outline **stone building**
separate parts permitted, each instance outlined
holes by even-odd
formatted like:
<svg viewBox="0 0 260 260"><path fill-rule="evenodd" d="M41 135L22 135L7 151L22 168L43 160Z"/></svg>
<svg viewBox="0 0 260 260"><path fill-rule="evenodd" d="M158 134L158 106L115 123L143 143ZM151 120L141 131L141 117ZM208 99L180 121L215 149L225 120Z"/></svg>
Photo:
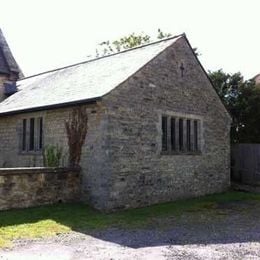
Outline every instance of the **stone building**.
<svg viewBox="0 0 260 260"><path fill-rule="evenodd" d="M73 107L85 106L89 115L87 136L82 151L81 163L82 171L82 201L88 202L97 209L106 210L145 206L150 204L197 196L226 190L230 183L230 153L229 132L231 119L189 43L185 35L179 35L125 51L21 79L16 82L16 90L5 96L3 85L13 73L18 77L20 71L15 63L5 65L8 71L1 72L0 94L4 99L0 104L0 167L43 166L42 149L50 143L63 147L64 159L68 150L65 123ZM0 61L3 64L3 57Z"/></svg>
<svg viewBox="0 0 260 260"><path fill-rule="evenodd" d="M257 75L253 77L253 79L255 83L255 85L259 85L260 83L260 74L257 74Z"/></svg>
<svg viewBox="0 0 260 260"><path fill-rule="evenodd" d="M18 79L23 77L22 71L20 69L13 56L9 47L1 30L0 28L0 102L7 97L9 93L8 91L11 87L13 82L14 84ZM6 85L6 91L4 88ZM7 87L10 85L10 88Z"/></svg>

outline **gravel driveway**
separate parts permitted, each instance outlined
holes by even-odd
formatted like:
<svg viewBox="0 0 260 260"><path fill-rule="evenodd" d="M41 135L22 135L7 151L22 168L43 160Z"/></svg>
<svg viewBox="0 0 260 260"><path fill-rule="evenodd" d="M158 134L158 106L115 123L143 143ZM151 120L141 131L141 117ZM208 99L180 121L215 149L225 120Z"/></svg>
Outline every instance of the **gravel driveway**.
<svg viewBox="0 0 260 260"><path fill-rule="evenodd" d="M209 209L209 212L188 212L179 217L175 217L160 219L154 219L153 223L149 228L134 230L125 230L114 228L98 231L73 232L66 234L62 234L49 239L29 241L30 240L16 241L13 249L0 251L0 260L13 259L35 259L99 259L130 259L138 260L141 259L190 259L260 259L260 202L249 202L244 202L223 204L213 211Z"/></svg>

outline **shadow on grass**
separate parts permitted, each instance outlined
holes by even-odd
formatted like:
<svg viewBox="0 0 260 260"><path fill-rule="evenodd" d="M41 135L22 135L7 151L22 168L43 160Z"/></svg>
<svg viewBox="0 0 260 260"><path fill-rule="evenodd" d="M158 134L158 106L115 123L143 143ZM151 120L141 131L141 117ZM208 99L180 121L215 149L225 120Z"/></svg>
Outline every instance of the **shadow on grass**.
<svg viewBox="0 0 260 260"><path fill-rule="evenodd" d="M134 248L165 245L203 244L222 243L260 242L260 194L256 194L239 192L230 192L221 194L207 196L195 199L166 203L138 209L133 209L115 213L105 214L92 209L88 206L83 204L62 204L26 209L4 211L0 213L0 236L7 239L42 237L49 232L51 235L66 232L72 230L87 234L99 239Z"/></svg>

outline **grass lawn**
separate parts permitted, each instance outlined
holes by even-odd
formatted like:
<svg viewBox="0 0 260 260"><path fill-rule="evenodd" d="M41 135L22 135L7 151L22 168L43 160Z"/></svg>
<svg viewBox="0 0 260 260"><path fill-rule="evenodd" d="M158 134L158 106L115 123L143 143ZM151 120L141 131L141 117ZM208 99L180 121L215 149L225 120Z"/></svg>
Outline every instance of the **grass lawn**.
<svg viewBox="0 0 260 260"><path fill-rule="evenodd" d="M111 227L132 228L137 228L146 226L151 224L151 220L156 219L160 219L174 216L178 217L186 213L192 214L195 212L207 212L216 209L218 204L239 201L260 201L260 194L237 192L228 192L226 193L218 194L206 196L199 198L166 203L156 205L144 208L127 210L120 212L108 214L101 213L92 209L86 205L82 204L61 204L24 209L4 211L0 212L0 247L7 247L12 245L12 240L16 239L31 238L38 238L52 236L74 230L78 231L83 230L87 230L102 229Z"/></svg>

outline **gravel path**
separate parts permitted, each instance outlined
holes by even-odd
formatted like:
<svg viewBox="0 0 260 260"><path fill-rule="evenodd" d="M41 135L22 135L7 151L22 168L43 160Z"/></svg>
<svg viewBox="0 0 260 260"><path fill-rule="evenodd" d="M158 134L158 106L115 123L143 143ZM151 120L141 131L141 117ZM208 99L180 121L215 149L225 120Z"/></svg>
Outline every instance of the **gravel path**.
<svg viewBox="0 0 260 260"><path fill-rule="evenodd" d="M155 219L151 228L132 230L124 230L115 228L101 231L89 232L73 232L66 234L62 234L52 238L41 240L27 241L29 240L16 241L14 249L8 250L4 250L0 251L0 260L15 259L23 260L34 259L32 260L45 259L97 259L126 260L153 259L159 260L162 259L227 259L260 259L260 203L258 202L220 204L215 214L202 212L189 212L184 214L179 218Z"/></svg>

